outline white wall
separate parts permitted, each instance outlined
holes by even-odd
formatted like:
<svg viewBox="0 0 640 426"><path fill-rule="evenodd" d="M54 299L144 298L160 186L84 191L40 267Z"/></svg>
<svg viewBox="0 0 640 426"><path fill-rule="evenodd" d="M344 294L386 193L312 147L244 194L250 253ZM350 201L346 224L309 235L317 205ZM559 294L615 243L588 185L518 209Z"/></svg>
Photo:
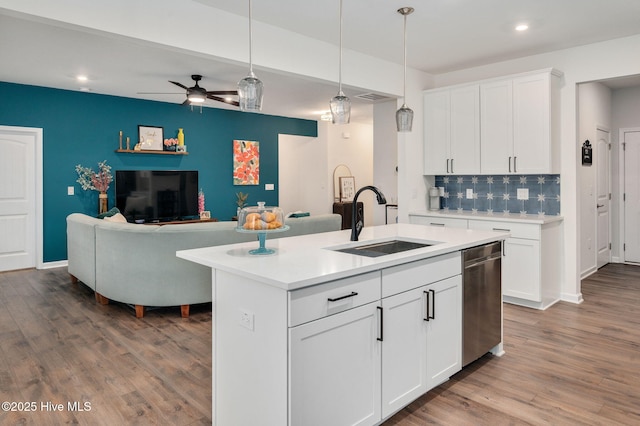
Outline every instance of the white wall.
<svg viewBox="0 0 640 426"><path fill-rule="evenodd" d="M439 87L534 70L553 67L564 72L561 84L561 183L564 244L564 277L562 297L565 301L581 302L579 259L579 199L578 164L580 157L578 134L577 105L577 84L622 76L640 74L640 56L631 54L640 50L640 35L618 39L545 54L530 56L522 58L435 76L435 85ZM415 168L409 174L422 173ZM400 178L400 188L404 184ZM403 164L402 159L400 165L402 171Z"/></svg>
<svg viewBox="0 0 640 426"><path fill-rule="evenodd" d="M333 190L330 177L327 173L327 158L328 144L326 139L288 135L279 135L278 155L279 167L278 185L279 205L286 214L295 211L306 211L313 215L332 213L332 207L329 201Z"/></svg>
<svg viewBox="0 0 640 426"><path fill-rule="evenodd" d="M597 152L595 148L598 127L611 131L611 90L607 87L600 83L586 83L578 85L578 140L580 145L588 139L594 147L593 151L594 157L592 166L578 166L580 194L579 246L580 254L580 273L583 278L597 270L596 232L597 228L596 206L597 170L596 163L602 159L596 158Z"/></svg>
<svg viewBox="0 0 640 426"><path fill-rule="evenodd" d="M331 213L334 199L333 172L338 165L343 164L349 167L355 179L357 189L366 185L373 185L373 126L368 124L352 123L345 125L334 125L329 122L318 122L318 138L312 138L288 135L279 135L279 205L286 213L299 210L308 212L315 215L320 214ZM384 211L384 206L378 206L372 192L366 191L361 194L358 201L364 201L365 225L372 225L374 221L374 214L380 210Z"/></svg>
<svg viewBox="0 0 640 426"><path fill-rule="evenodd" d="M374 185L382 191L386 198L388 204L398 204L398 174L397 170L398 160L398 134L396 129L395 116L398 104L394 101L374 105L374 123L373 127L374 131L373 169L374 173ZM381 225L385 223L385 209L381 208L375 208L373 223L376 225ZM389 223L393 223L392 218L395 219L396 215L396 210L389 210Z"/></svg>

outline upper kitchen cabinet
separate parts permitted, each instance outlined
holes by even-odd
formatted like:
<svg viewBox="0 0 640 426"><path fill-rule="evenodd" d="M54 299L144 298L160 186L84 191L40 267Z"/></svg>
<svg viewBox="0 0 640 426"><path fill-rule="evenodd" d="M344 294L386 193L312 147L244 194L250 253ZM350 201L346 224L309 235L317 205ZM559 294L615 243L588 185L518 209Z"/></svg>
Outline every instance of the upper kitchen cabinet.
<svg viewBox="0 0 640 426"><path fill-rule="evenodd" d="M424 91L424 174L429 175L456 174L480 174L480 116L479 85L475 84L459 87Z"/></svg>
<svg viewBox="0 0 640 426"><path fill-rule="evenodd" d="M495 80L480 84L481 170L482 174L550 174L559 173L559 79L562 74L554 69L547 71L524 74L505 79Z"/></svg>

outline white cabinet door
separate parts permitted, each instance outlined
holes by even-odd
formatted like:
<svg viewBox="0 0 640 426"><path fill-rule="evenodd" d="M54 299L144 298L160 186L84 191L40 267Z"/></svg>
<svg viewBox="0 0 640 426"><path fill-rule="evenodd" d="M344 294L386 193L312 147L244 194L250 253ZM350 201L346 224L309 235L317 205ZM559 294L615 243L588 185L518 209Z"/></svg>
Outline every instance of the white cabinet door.
<svg viewBox="0 0 640 426"><path fill-rule="evenodd" d="M429 285L425 288L428 296L428 313L429 321L425 321L427 328L427 390L431 389L445 381L457 372L461 370L462 366L462 282L461 274Z"/></svg>
<svg viewBox="0 0 640 426"><path fill-rule="evenodd" d="M427 346L425 317L426 319L426 296L424 292L425 286L383 299L382 304L384 313L383 318L384 333L382 345L382 414L384 418L397 411L426 392L427 388L426 380Z"/></svg>
<svg viewBox="0 0 640 426"><path fill-rule="evenodd" d="M502 273L503 295L539 302L542 300L541 290L540 267L541 263L540 248L540 240L534 240L515 238L508 238L504 243L504 248L502 262Z"/></svg>
<svg viewBox="0 0 640 426"><path fill-rule="evenodd" d="M449 169L452 174L473 174L480 173L480 124L479 101L479 85L472 85L450 90L450 158Z"/></svg>
<svg viewBox="0 0 640 426"><path fill-rule="evenodd" d="M512 172L513 151L512 80L504 80L480 85L481 107L480 111L481 123L481 170L483 174L503 174Z"/></svg>
<svg viewBox="0 0 640 426"><path fill-rule="evenodd" d="M450 100L449 91L444 91L428 92L423 95L424 110L424 174L429 175L439 175L449 173L450 151L449 147L450 133Z"/></svg>
<svg viewBox="0 0 640 426"><path fill-rule="evenodd" d="M301 325L289 329L290 359L289 391L290 407L289 425L373 425L381 420L380 402L381 398L381 342L377 340L381 332L378 303L372 303Z"/></svg>
<svg viewBox="0 0 640 426"><path fill-rule="evenodd" d="M550 94L550 73L527 76L513 79L513 127L514 149L514 172L521 174L552 173L550 119L551 115Z"/></svg>

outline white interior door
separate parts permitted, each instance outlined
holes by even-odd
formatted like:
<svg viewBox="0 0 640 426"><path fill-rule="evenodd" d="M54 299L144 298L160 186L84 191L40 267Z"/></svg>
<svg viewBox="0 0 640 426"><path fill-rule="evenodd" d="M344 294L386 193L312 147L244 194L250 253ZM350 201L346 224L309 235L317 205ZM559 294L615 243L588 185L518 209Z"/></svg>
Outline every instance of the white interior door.
<svg viewBox="0 0 640 426"><path fill-rule="evenodd" d="M610 134L607 130L597 129L596 154L594 157L596 168L597 189L596 198L596 225L597 269L609 263L611 259L610 218Z"/></svg>
<svg viewBox="0 0 640 426"><path fill-rule="evenodd" d="M640 167L640 130L623 132L624 154L624 240L625 247L624 252L624 258L625 262L633 262L640 263L640 175L639 171Z"/></svg>
<svg viewBox="0 0 640 426"><path fill-rule="evenodd" d="M38 152L41 146L42 134L41 129L31 129L15 127L0 126L0 188L0 271L36 267L36 216L36 175L40 173L36 169Z"/></svg>

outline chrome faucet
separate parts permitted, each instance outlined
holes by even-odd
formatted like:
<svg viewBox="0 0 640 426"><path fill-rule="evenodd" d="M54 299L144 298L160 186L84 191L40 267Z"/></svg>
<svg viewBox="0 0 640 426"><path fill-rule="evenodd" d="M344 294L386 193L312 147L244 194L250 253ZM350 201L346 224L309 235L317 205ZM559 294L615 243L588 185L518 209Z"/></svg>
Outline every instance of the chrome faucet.
<svg viewBox="0 0 640 426"><path fill-rule="evenodd" d="M355 195L353 200L352 207L352 224L351 241L358 241L358 237L363 227L363 218L357 219L357 201L359 194L365 190L370 190L375 193L377 198L378 204L382 205L387 203L386 198L380 190L373 186L365 186L358 190Z"/></svg>

